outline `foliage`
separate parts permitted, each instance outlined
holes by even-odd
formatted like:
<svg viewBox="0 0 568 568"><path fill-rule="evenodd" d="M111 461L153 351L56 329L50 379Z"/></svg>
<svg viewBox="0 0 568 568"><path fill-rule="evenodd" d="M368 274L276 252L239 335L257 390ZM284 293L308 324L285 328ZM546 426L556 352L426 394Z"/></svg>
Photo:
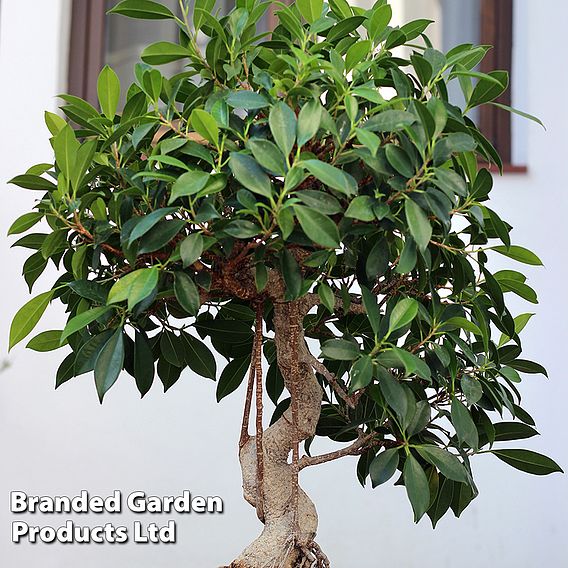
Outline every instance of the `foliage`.
<svg viewBox="0 0 568 568"><path fill-rule="evenodd" d="M424 33L430 21L419 19L400 28L390 26L391 7L381 0L369 11L350 6L343 0L324 2L301 0L289 7L278 4L279 24L270 38L256 30L270 3L240 0L228 16L216 17L209 0L196 0L191 21L189 6L182 2L182 18L156 2L124 0L111 11L129 17L173 20L179 27L179 43L160 42L145 48L122 113L117 113L122 85L111 68L104 68L97 83L101 112L82 99L62 94L62 110L70 121L45 113L56 161L35 166L11 182L40 193L35 209L15 221L9 234L27 233L13 245L34 250L23 269L30 290L51 261L62 274L50 289L28 302L15 316L10 336L10 348L30 334L51 302L61 301L70 317L64 330L42 332L27 345L39 351L70 349L57 373L57 386L92 370L101 402L123 369L134 378L143 397L158 376L165 391L173 387L186 367L211 380L218 376L212 348L228 362L218 379L218 400L239 388L250 365L256 304L264 299L266 388L280 415L288 404L271 334L270 278L283 278L287 301L312 296L314 308L304 320L305 336L320 344L324 373L317 376L327 391L316 435L345 443L368 435L356 469L361 483L383 484L399 471L418 521L426 512L434 525L451 508L457 517L477 494L469 460L474 454L490 452L513 467L539 475L561 470L553 460L523 449L494 449L494 443L536 436L532 417L519 405L521 373L545 373L541 365L521 358L521 332L533 314L512 315L504 299L512 294L536 304L536 295L518 270L491 271L488 262L493 251L530 266L542 264L535 254L510 242L511 226L486 204L494 181L485 163L502 167L497 152L467 115L469 109L492 102L509 86L506 72L479 73L475 70L489 48L462 44L445 54L431 47ZM467 102L463 110L448 101L448 83L458 80ZM187 64L183 73L165 78L156 66L181 59ZM239 276L249 274L255 292L239 288ZM199 52L197 31L210 38L204 53ZM393 49L412 43L403 55Z"/></svg>

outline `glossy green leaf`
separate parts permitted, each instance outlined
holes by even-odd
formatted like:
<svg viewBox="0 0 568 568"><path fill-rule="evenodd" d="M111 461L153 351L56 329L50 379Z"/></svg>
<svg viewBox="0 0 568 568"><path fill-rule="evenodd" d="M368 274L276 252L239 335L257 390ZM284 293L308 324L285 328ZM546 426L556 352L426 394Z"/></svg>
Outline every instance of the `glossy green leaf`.
<svg viewBox="0 0 568 568"><path fill-rule="evenodd" d="M537 266L543 265L542 261L540 260L538 256L529 250L523 247L513 245L509 247L501 246L492 247L492 249L501 254L519 262L530 265Z"/></svg>
<svg viewBox="0 0 568 568"><path fill-rule="evenodd" d="M411 235L418 246L420 250L424 250L428 247L432 234L432 227L426 215L420 206L411 199L407 199L405 202L405 210L406 218Z"/></svg>
<svg viewBox="0 0 568 568"><path fill-rule="evenodd" d="M102 404L105 395L114 384L118 378L124 364L125 353L124 348L123 331L120 327L113 334L101 350L96 362L94 370L95 382L99 399Z"/></svg>
<svg viewBox="0 0 568 568"><path fill-rule="evenodd" d="M102 112L108 119L113 120L116 114L120 97L120 81L116 73L108 65L103 68L98 78L97 89L98 97Z"/></svg>
<svg viewBox="0 0 568 568"><path fill-rule="evenodd" d="M176 181L172 187L171 195L168 203L171 204L181 197L192 196L198 193L204 189L210 180L210 174L204 171L194 170L181 175Z"/></svg>
<svg viewBox="0 0 568 568"><path fill-rule="evenodd" d="M459 440L461 444L465 444L474 449L478 449L479 439L477 429L469 411L463 403L454 397L451 404L451 415L452 423L456 431Z"/></svg>
<svg viewBox="0 0 568 568"><path fill-rule="evenodd" d="M55 350L61 347L61 346L67 342L61 342L62 330L53 330L40 333L29 342L26 347L32 350L40 352L46 352Z"/></svg>
<svg viewBox="0 0 568 568"><path fill-rule="evenodd" d="M502 449L498 450L490 450L493 454L506 463L516 469L535 475L546 475L557 472L563 473L562 468L553 460L543 455L533 451L520 449Z"/></svg>
<svg viewBox="0 0 568 568"><path fill-rule="evenodd" d="M297 142L299 146L303 146L316 135L321 125L322 111L321 103L316 99L312 99L302 107L298 116L297 127Z"/></svg>
<svg viewBox="0 0 568 568"><path fill-rule="evenodd" d="M150 65L161 65L182 59L190 57L191 53L181 45L165 41L161 41L150 45L144 49L140 57L146 63Z"/></svg>
<svg viewBox="0 0 568 568"><path fill-rule="evenodd" d="M357 183L352 176L338 168L329 164L319 160L309 159L300 163L306 169L315 177L325 185L342 193L348 196L355 196L358 190Z"/></svg>
<svg viewBox="0 0 568 568"><path fill-rule="evenodd" d="M11 349L31 333L38 323L50 302L53 296L54 290L43 293L33 298L20 308L14 317L10 328L9 349Z"/></svg>
<svg viewBox="0 0 568 568"><path fill-rule="evenodd" d="M323 0L297 0L296 5L301 14L308 23L312 24L319 18L322 13L323 9Z"/></svg>
<svg viewBox="0 0 568 568"><path fill-rule="evenodd" d="M174 290L176 298L183 309L192 315L196 315L200 306L200 299L197 287L190 276L183 272L176 272L174 275Z"/></svg>
<svg viewBox="0 0 568 568"><path fill-rule="evenodd" d="M229 164L232 172L236 179L240 183L246 188L253 192L269 198L272 196L272 185L269 177L255 160L249 155L238 152L232 152L230 156L230 160Z"/></svg>
<svg viewBox="0 0 568 568"><path fill-rule="evenodd" d="M138 331L135 333L134 350L134 375L137 387L140 393L141 397L145 396L152 386L155 374L155 365L151 347L145 335Z"/></svg>
<svg viewBox="0 0 568 568"><path fill-rule="evenodd" d="M236 390L242 383L245 377L250 364L250 356L242 357L243 358L234 359L229 363L222 372L217 386L216 397L218 402Z"/></svg>
<svg viewBox="0 0 568 568"><path fill-rule="evenodd" d="M175 17L173 13L167 7L160 3L149 0L122 0L108 12L126 16L138 19L174 19Z"/></svg>
<svg viewBox="0 0 568 568"><path fill-rule="evenodd" d="M390 448L379 453L374 459L369 468L369 472L373 488L383 484L392 478L398 468L399 462L399 452L398 448Z"/></svg>
<svg viewBox="0 0 568 568"><path fill-rule="evenodd" d="M217 146L219 141L219 129L215 120L209 113L201 109L194 109L190 118L190 122L195 131L215 146Z"/></svg>
<svg viewBox="0 0 568 568"><path fill-rule="evenodd" d="M195 372L201 376L214 380L216 379L216 361L214 356L206 345L198 339L184 332L181 336L185 353L185 363Z"/></svg>
<svg viewBox="0 0 568 568"><path fill-rule="evenodd" d="M235 91L230 93L226 99L227 104L232 107L235 108L247 110L257 110L269 106L269 101L262 95L249 90L243 90L241 91Z"/></svg>
<svg viewBox="0 0 568 568"><path fill-rule="evenodd" d="M389 334L396 330L406 326L412 322L418 313L418 308L419 306L417 301L411 298L403 298L397 303L390 316L389 325Z"/></svg>
<svg viewBox="0 0 568 568"><path fill-rule="evenodd" d="M330 218L315 210L305 206L295 205L294 210L301 226L307 236L316 243L324 247L331 248L336 248L339 246L340 238L337 226Z"/></svg>
<svg viewBox="0 0 568 568"><path fill-rule="evenodd" d="M158 267L140 269L129 273L118 280L111 289L108 296L108 303L111 304L122 302L128 300L128 309L131 310L140 302L149 296L155 289L158 283L159 275L159 271Z"/></svg>
<svg viewBox="0 0 568 568"><path fill-rule="evenodd" d="M251 138L248 142L248 146L257 162L266 170L275 175L283 176L286 174L287 168L284 156L277 146L273 143L271 141L259 138Z"/></svg>
<svg viewBox="0 0 568 568"><path fill-rule="evenodd" d="M275 142L286 157L289 156L296 141L296 133L297 119L293 110L285 102L278 102L271 110L269 116L269 125Z"/></svg>
<svg viewBox="0 0 568 568"><path fill-rule="evenodd" d="M404 482L409 500L410 500L414 513L414 517L415 523L419 521L429 508L430 502L430 493L428 480L424 471L415 457L409 454L406 459L403 471Z"/></svg>
<svg viewBox="0 0 568 568"><path fill-rule="evenodd" d="M193 233L185 238L180 245L180 254L184 268L189 266L196 262L202 255L204 248L204 241L201 233Z"/></svg>
<svg viewBox="0 0 568 568"><path fill-rule="evenodd" d="M418 453L427 461L436 467L446 477L452 480L465 483L468 478L466 469L456 456L445 450L434 446L427 445L417 447Z"/></svg>
<svg viewBox="0 0 568 568"><path fill-rule="evenodd" d="M346 361L352 361L359 357L361 354L359 347L355 344L353 342L342 339L332 339L323 343L321 347L322 351L322 356L328 359Z"/></svg>

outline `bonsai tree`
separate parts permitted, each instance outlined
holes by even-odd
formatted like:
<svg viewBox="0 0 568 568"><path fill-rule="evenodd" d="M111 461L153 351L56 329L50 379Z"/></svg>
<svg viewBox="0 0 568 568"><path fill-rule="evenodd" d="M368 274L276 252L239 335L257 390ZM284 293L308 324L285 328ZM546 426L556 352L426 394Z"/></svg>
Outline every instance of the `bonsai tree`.
<svg viewBox="0 0 568 568"><path fill-rule="evenodd" d="M214 13L214 0L180 1L180 18L158 2L125 0L110 11L132 18L171 19L179 26L179 43L156 42L144 50L122 112L117 114L121 88L115 72L105 66L98 80L100 111L78 97L61 95L67 120L47 112L55 163L35 165L11 183L40 193L33 210L14 222L10 234L29 232L14 244L35 250L23 267L29 289L51 261L62 273L51 289L36 296L16 313L10 333L10 348L29 336L50 303L62 303L70 317L64 329L43 331L27 344L37 352L63 348L68 352L57 372L56 388L91 370L101 403L124 369L144 396L158 377L166 392L174 386L185 368L217 382L216 398L245 395L238 449L245 497L265 526L261 534L230 566L239 568L329 566L329 561L316 543L317 509L298 484L301 470L348 456L358 456L356 473L360 484L382 485L394 476L405 487L417 522L427 513L434 526L450 509L458 517L477 494L470 461L475 454L490 453L519 470L541 475L561 470L553 460L529 450L501 448L497 443L535 436L534 421L520 405L521 373L547 373L539 364L521 358L521 332L533 314L512 315L504 300L510 293L536 304L536 296L522 273L512 270L491 271L488 262L495 253L532 266L542 264L535 254L510 242L511 226L486 205L492 186L490 167L502 168L498 153L467 115L471 109L493 101L509 86L506 72L480 73L474 70L490 47L461 44L445 55L432 47L424 33L430 21L417 20L400 27L390 27L391 7L380 0L369 11L348 5L345 0L299 0L290 7L276 2L278 25L270 36L255 29L271 3L243 0L224 18ZM338 450L321 455L310 452L315 437L326 437L338 443ZM466 105L461 110L448 99L448 83L459 81ZM165 78L155 66L183 59L185 71ZM275 405L268 428L264 398ZM198 33L210 38L204 51L198 47ZM392 52L397 46L407 46L408 59Z"/></svg>

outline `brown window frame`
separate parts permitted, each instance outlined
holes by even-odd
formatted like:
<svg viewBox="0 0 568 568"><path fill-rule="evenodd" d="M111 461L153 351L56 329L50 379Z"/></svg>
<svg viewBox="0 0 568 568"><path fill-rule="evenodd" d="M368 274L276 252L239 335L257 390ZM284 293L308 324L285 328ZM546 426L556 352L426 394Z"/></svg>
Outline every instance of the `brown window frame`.
<svg viewBox="0 0 568 568"><path fill-rule="evenodd" d="M480 39L482 44L493 46L480 66L482 72L487 72L497 69L507 71L512 77L513 47L513 32L514 4L513 0L481 0L481 28ZM512 122L510 113L493 105L484 105L480 107L479 126L482 132L495 146L502 158L504 166L504 171L511 173L524 173L528 169L523 165L513 165L512 160ZM496 101L510 107L512 102L511 83L508 88Z"/></svg>

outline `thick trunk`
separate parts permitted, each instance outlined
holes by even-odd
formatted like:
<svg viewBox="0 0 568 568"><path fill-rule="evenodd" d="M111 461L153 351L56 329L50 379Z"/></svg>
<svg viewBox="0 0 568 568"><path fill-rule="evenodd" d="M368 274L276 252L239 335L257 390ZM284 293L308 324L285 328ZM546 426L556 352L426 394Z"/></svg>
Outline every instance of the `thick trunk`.
<svg viewBox="0 0 568 568"><path fill-rule="evenodd" d="M291 398L291 405L279 420L265 431L263 437L263 471L259 481L256 450L257 446L255 437L249 438L240 451L244 496L247 501L258 510L259 516L264 523L264 529L258 538L231 564L231 568L297 568L311 566L315 558L308 551L312 546L317 528L317 513L313 503L297 484L298 473L297 460L292 457L300 442L314 435L321 409L322 390L309 363L302 322L306 308L301 301L285 303L275 303L274 324L278 363Z"/></svg>

